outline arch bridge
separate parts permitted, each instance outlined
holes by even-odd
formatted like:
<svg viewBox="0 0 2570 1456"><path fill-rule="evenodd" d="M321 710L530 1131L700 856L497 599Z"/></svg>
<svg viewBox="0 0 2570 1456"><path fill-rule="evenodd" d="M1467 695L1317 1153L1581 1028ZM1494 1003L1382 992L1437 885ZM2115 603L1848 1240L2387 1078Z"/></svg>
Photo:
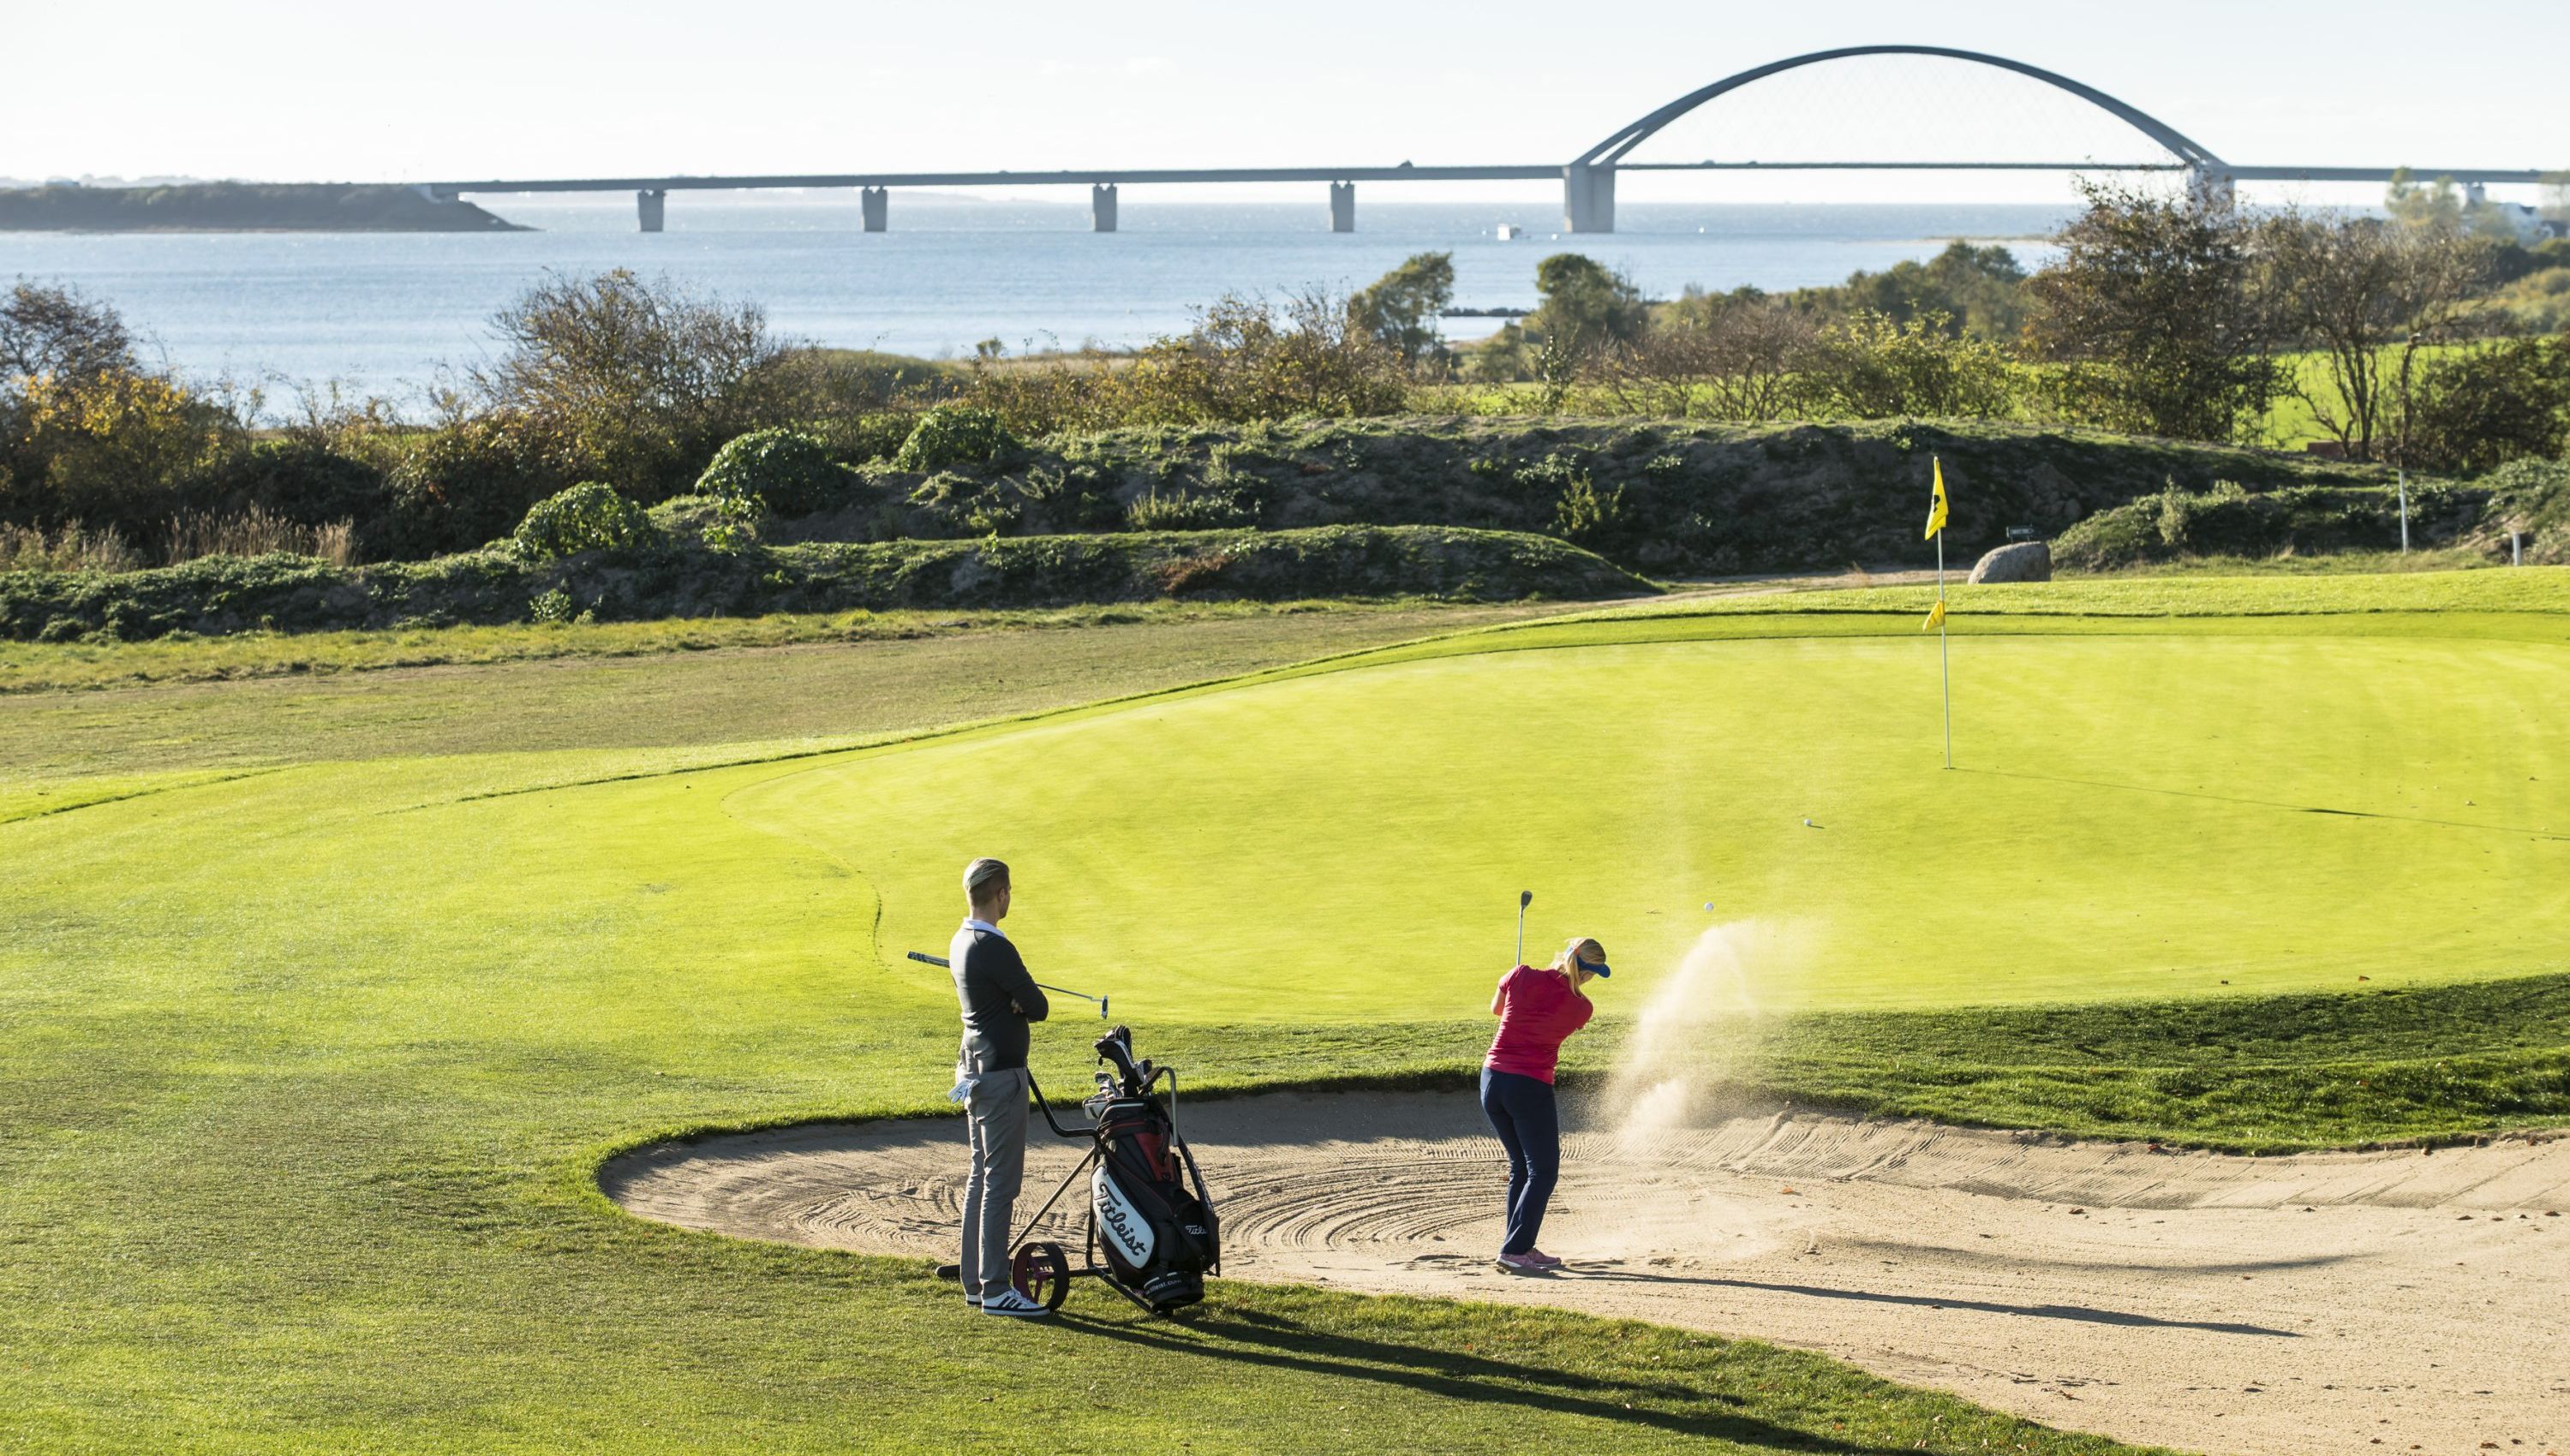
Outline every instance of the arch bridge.
<svg viewBox="0 0 2570 1456"><path fill-rule="evenodd" d="M2238 181L2387 182L2398 170L2469 184L2542 182L2548 174L2532 169L2272 166L2231 164L2166 123L2100 90L2031 64L1984 53L1934 46L1873 45L1814 52L1744 70L1684 95L1623 127L1564 164L1504 165L1151 169L899 173L460 181L422 183L421 192L447 202L468 194L634 190L642 231L661 231L668 193L675 191L845 187L859 190L864 231L887 230L891 190L920 187L1057 185L1089 187L1094 231L1116 231L1120 184L1327 182L1331 230L1354 231L1356 182L1558 181L1563 190L1563 229L1577 234L1613 231L1616 176L1625 171L1995 171L2184 173L2193 191L2209 199L2228 201ZM1779 74L1838 61L1879 56L1918 56L1971 63L2023 76L2079 99L2124 123L2167 156L2165 160L2102 164L2091 161L1729 161L1631 162L1627 154L1676 121L1712 101Z"/></svg>

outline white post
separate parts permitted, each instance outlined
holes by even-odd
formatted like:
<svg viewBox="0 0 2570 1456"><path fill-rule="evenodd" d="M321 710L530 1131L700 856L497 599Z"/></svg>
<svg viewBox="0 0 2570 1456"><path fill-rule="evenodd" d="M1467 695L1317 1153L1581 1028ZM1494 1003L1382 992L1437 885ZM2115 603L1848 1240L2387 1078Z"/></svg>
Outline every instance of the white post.
<svg viewBox="0 0 2570 1456"><path fill-rule="evenodd" d="M1950 672L1946 643L1946 626L1941 614L1938 621L1940 661L1940 676L1942 683L1944 740L1944 767L1948 770L1952 769L1951 744ZM1945 601L1945 577L1942 545L1942 530L1936 534L1937 549L1937 600L1940 605Z"/></svg>
<svg viewBox="0 0 2570 1456"><path fill-rule="evenodd" d="M2396 479L2397 483L2400 537L2400 550L2405 555L2409 550L2409 533L2406 507L2405 484L2405 468L2398 472Z"/></svg>
<svg viewBox="0 0 2570 1456"><path fill-rule="evenodd" d="M2522 566L2522 533L2511 531L2511 566Z"/></svg>

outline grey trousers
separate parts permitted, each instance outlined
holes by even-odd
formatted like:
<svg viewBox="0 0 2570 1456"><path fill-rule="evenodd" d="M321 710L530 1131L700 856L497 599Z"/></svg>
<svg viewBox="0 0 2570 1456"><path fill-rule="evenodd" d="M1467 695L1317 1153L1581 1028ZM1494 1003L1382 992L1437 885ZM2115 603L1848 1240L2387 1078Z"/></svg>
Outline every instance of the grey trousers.
<svg viewBox="0 0 2570 1456"><path fill-rule="evenodd" d="M1029 1076L1024 1068L979 1073L966 1104L971 1163L964 1203L961 1237L961 1281L966 1292L981 1298L995 1297L1010 1287L1012 1258L1009 1246L1014 1203L1021 1189L1029 1112Z"/></svg>

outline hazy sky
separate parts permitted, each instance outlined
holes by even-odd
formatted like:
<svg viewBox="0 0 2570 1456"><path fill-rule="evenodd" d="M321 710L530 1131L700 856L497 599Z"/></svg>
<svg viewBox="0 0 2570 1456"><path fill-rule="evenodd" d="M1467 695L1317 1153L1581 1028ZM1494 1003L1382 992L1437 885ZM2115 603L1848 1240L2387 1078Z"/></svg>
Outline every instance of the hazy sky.
<svg viewBox="0 0 2570 1456"><path fill-rule="evenodd" d="M370 180L750 172L1564 161L1634 117L1730 71L1809 50L1875 42L1930 43L1996 52L2055 70L2121 97L2237 163L2570 167L2570 120L2555 89L2570 39L2570 6L2551 0L2447 0L2430 7L2365 0L2007 4L1810 3L1791 5L1312 0L1286 5L1143 3L808 3L804 0L635 0L612 6L541 0L446 0L427 6L239 0L0 0L13 59L0 177L175 174L289 180ZM1748 88L1654 146L1660 157L1892 156L1948 146L2106 154L2125 145L2114 127L2008 78L1915 63L1889 68ZM1628 181L1626 194L1777 197L1939 193L1955 182L1802 176ZM1983 178L1967 193L1999 197L2060 183Z"/></svg>

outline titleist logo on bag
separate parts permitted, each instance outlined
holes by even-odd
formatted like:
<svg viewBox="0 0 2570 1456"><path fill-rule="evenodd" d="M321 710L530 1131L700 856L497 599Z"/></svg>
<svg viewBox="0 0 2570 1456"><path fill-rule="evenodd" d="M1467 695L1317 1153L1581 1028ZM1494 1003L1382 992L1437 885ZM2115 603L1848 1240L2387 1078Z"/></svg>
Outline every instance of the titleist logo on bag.
<svg viewBox="0 0 2570 1456"><path fill-rule="evenodd" d="M1102 1167L1092 1177L1093 1204L1098 1224L1110 1247L1130 1266L1138 1267L1148 1263L1155 1247L1155 1235L1149 1221L1134 1208L1116 1183Z"/></svg>

